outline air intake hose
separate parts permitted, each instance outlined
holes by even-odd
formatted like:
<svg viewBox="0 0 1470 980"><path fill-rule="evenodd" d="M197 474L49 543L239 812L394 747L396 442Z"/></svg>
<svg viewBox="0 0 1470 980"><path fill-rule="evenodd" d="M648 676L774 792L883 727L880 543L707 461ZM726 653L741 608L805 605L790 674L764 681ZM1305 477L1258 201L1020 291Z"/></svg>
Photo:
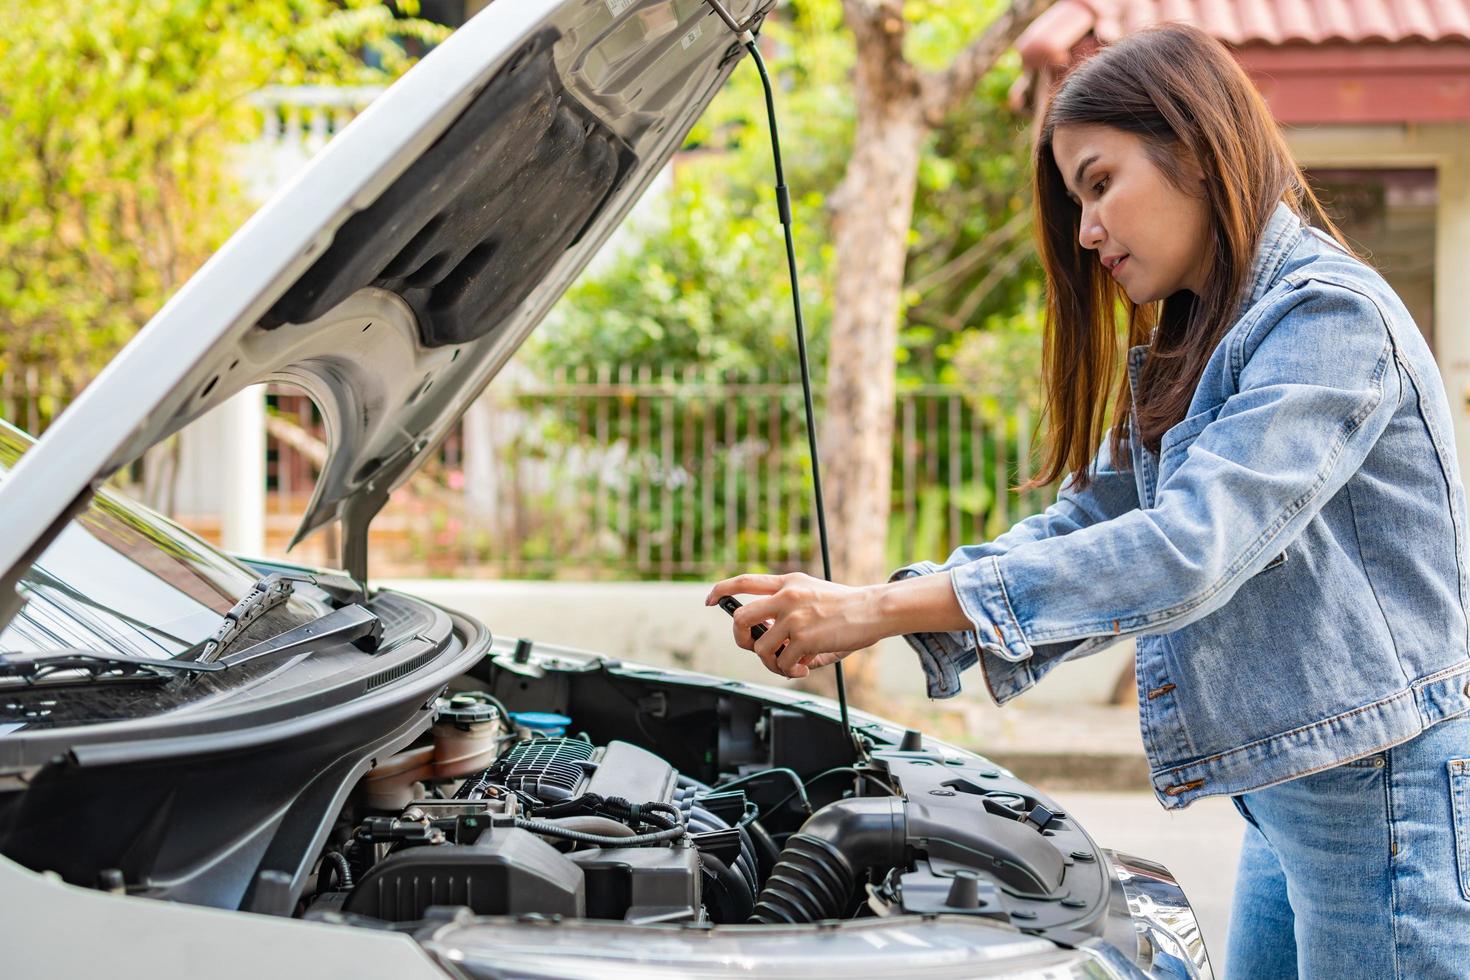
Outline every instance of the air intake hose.
<svg viewBox="0 0 1470 980"><path fill-rule="evenodd" d="M749 921L762 924L803 923L843 916L861 875L873 867L893 867L906 861L906 823L903 799L890 797L842 799L818 810L787 842L762 891Z"/></svg>

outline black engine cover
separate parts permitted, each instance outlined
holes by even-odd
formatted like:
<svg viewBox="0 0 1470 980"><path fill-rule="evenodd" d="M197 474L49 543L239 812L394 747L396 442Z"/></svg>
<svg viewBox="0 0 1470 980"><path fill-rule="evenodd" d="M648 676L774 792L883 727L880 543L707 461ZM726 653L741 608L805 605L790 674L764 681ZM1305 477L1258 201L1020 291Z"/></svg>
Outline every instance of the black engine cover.
<svg viewBox="0 0 1470 980"><path fill-rule="evenodd" d="M420 920L428 907L436 905L465 906L478 915L536 913L583 917L586 904L583 870L549 844L523 829L497 828L472 846L413 846L390 855L370 869L353 890L344 907L346 911L394 922Z"/></svg>

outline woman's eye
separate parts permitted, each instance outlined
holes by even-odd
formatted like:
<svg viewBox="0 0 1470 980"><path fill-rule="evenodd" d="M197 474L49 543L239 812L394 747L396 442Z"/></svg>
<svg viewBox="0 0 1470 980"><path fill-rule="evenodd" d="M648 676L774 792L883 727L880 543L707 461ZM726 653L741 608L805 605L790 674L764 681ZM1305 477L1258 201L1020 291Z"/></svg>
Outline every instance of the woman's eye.
<svg viewBox="0 0 1470 980"><path fill-rule="evenodd" d="M1109 180L1105 177L1096 182L1093 186L1093 190L1095 194L1101 194L1106 185L1108 184Z"/></svg>

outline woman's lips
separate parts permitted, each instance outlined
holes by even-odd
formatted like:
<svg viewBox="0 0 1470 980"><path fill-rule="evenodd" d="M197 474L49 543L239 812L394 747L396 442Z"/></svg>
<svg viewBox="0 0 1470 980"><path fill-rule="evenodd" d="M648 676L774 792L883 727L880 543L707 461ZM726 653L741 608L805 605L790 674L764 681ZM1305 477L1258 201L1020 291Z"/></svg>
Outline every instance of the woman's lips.
<svg viewBox="0 0 1470 980"><path fill-rule="evenodd" d="M1125 255L1115 263L1113 265L1110 270L1110 274L1116 279L1119 273L1119 271L1125 264L1131 256Z"/></svg>

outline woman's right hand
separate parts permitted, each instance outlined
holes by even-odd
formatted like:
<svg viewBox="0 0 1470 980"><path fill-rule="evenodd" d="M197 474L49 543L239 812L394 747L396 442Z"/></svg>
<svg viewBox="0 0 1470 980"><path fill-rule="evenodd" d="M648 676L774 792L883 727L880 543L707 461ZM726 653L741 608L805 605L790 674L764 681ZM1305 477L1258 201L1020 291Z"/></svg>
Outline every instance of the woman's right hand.
<svg viewBox="0 0 1470 980"><path fill-rule="evenodd" d="M707 606L728 595L745 594L765 596L735 609L732 627L736 644L757 654L769 671L796 679L807 675L812 668L834 663L856 650L867 648L887 635L875 602L876 590L872 587L855 587L829 582L800 572L784 575L746 574L716 583L706 598ZM751 627L765 623L767 630L758 640L751 638Z"/></svg>

